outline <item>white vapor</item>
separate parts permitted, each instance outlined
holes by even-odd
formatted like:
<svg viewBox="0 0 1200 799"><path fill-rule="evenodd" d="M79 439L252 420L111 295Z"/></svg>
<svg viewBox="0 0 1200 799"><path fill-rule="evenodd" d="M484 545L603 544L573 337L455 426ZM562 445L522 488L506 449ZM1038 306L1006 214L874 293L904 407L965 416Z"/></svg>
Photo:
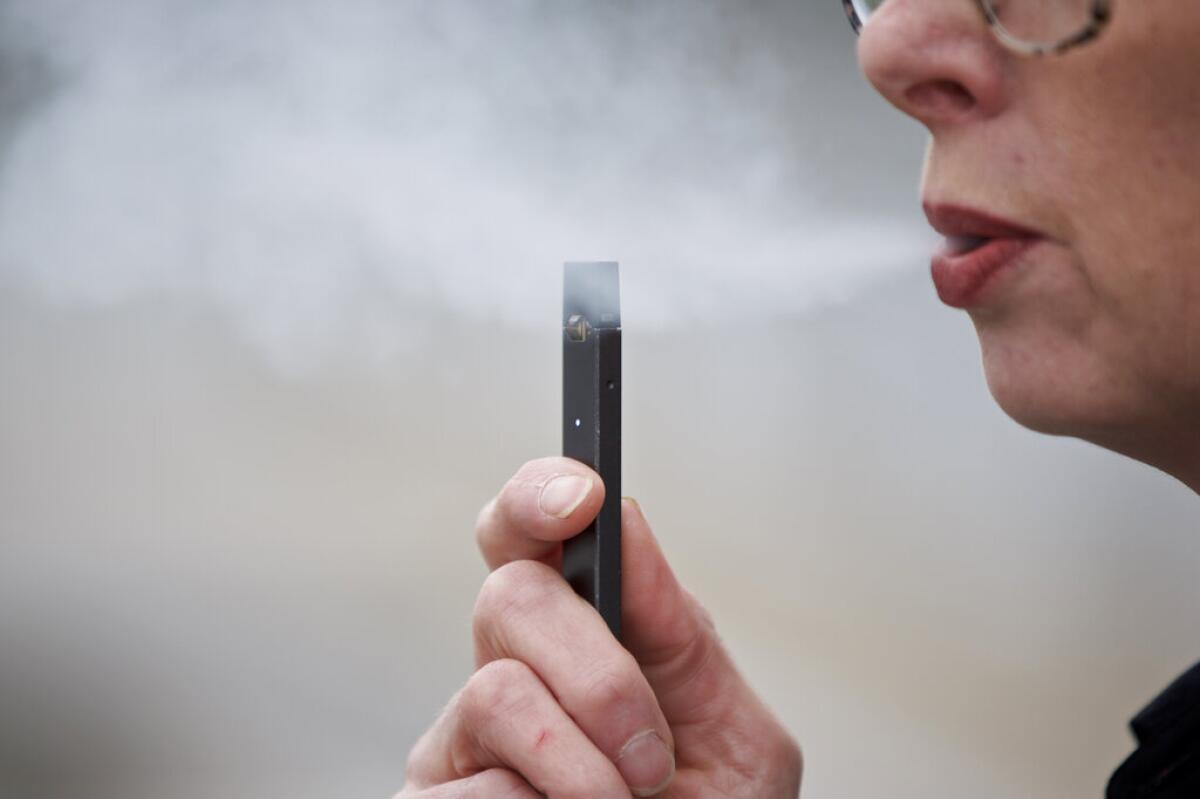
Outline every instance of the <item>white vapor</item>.
<svg viewBox="0 0 1200 799"><path fill-rule="evenodd" d="M730 45L738 3L571 3L529 0L313 2L15 0L0 8L0 47L45 66L53 86L16 121L7 151L0 155L0 274L64 303L109 304L162 295L195 296L214 303L278 364L301 369L347 348L386 358L398 353L430 308L524 324L542 324L559 291L559 264L566 259L613 258L623 263L626 316L653 325L692 315L789 313L849 295L878 277L918 262L927 236L911 223L828 210L806 192L798 161L814 157L788 141L771 105L797 77L766 48Z"/></svg>

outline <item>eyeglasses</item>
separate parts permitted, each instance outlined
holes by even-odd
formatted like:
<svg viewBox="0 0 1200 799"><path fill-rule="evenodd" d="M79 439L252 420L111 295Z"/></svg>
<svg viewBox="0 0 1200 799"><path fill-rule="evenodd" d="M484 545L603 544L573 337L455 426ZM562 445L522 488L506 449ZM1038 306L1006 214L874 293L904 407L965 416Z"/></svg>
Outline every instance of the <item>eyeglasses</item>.
<svg viewBox="0 0 1200 799"><path fill-rule="evenodd" d="M1087 43L1097 37L1110 21L1114 0L975 0L994 35L1005 45L1016 52L1028 55L1058 54ZM855 33L859 33L875 11L883 5L886 0L841 0Z"/></svg>

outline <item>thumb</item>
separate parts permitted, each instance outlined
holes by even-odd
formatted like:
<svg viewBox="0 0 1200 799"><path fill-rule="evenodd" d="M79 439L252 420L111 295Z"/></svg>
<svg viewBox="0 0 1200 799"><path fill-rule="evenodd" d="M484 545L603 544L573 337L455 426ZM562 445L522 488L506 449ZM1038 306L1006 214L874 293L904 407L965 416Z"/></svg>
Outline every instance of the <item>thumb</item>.
<svg viewBox="0 0 1200 799"><path fill-rule="evenodd" d="M660 706L671 725L695 723L720 717L729 703L741 700L748 689L717 636L711 617L690 592L682 587L665 558L639 505L631 498L623 498L621 510L622 536L622 643L634 656L659 700Z"/></svg>

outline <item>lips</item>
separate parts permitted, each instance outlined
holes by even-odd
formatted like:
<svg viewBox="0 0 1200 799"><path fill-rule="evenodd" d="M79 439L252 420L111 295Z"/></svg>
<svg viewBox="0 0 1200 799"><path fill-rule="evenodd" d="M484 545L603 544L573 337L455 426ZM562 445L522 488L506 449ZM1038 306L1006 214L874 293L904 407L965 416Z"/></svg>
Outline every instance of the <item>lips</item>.
<svg viewBox="0 0 1200 799"><path fill-rule="evenodd" d="M984 287L1002 270L1016 262L1020 256L1044 238L1040 233L998 217L961 206L938 204L925 204L924 209L931 226L946 238L946 243L933 257L931 265L932 277L941 300L952 307L968 308L980 304Z"/></svg>

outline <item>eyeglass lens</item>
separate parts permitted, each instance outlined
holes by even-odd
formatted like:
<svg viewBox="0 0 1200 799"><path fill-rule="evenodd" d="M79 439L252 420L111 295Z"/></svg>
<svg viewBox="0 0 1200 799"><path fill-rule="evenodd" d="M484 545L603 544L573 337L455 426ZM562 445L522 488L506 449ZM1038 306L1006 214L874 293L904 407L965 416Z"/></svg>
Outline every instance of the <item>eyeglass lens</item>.
<svg viewBox="0 0 1200 799"><path fill-rule="evenodd" d="M1054 44L1076 35L1091 22L1095 0L983 0L983 4L993 15L998 23L1012 38L1032 44ZM863 24L884 4L885 0L851 0L851 4Z"/></svg>
<svg viewBox="0 0 1200 799"><path fill-rule="evenodd" d="M1079 33L1091 20L1095 0L985 0L999 23L1012 37L1025 42L1043 44L1051 44L1063 41Z"/></svg>

